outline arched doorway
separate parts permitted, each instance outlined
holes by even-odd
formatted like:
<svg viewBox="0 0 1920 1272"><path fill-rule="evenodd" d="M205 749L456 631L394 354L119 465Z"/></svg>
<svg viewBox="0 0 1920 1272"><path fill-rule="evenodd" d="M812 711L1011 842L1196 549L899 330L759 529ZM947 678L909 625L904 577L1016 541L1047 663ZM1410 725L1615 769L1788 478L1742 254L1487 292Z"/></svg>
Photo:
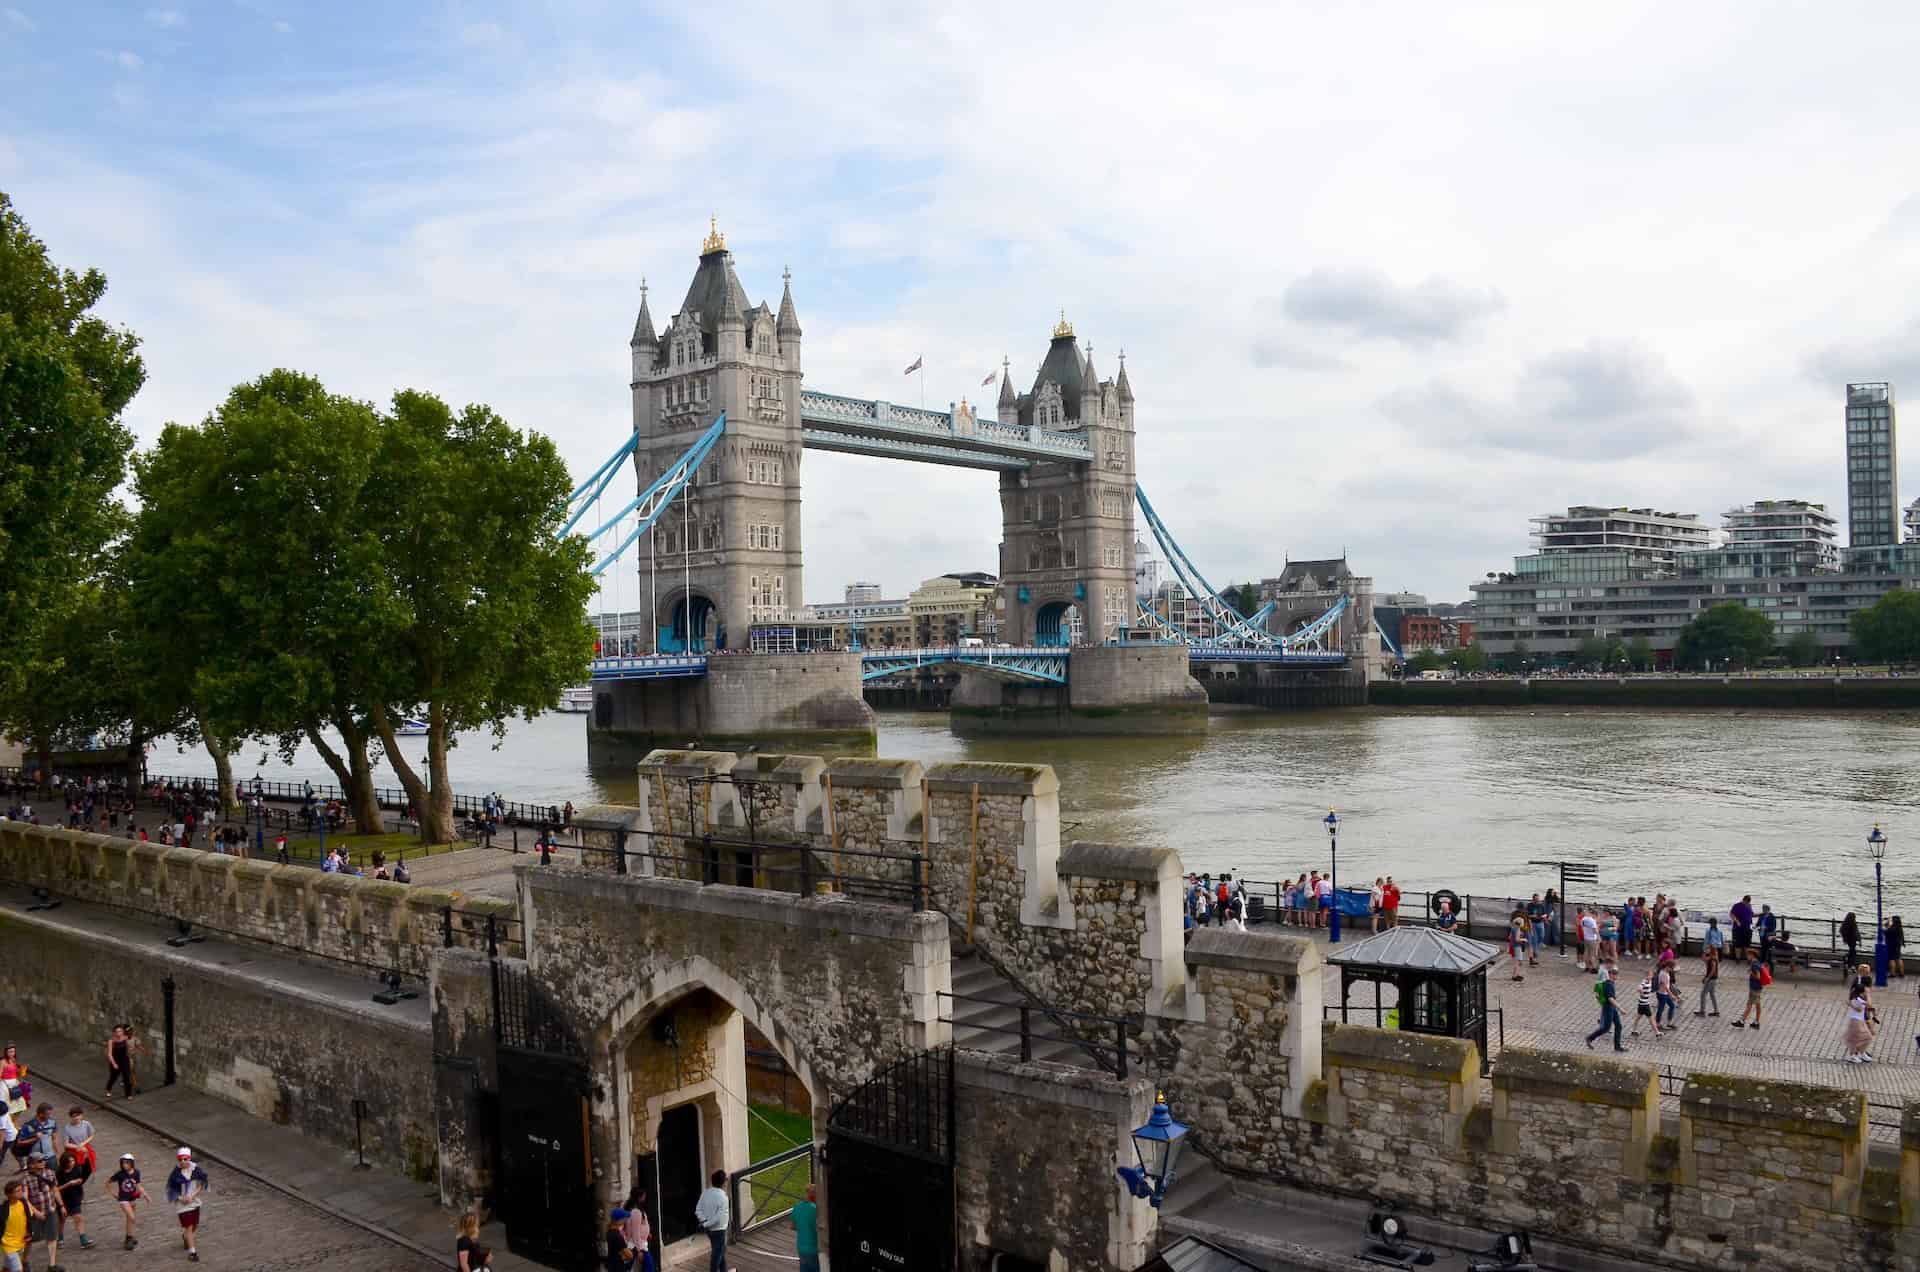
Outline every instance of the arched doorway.
<svg viewBox="0 0 1920 1272"><path fill-rule="evenodd" d="M1056 601L1043 605L1036 615L1035 628L1035 644L1039 646L1062 647L1072 645L1083 630L1078 606L1070 602Z"/></svg>
<svg viewBox="0 0 1920 1272"><path fill-rule="evenodd" d="M664 653L700 653L724 647L724 628L720 625L716 606L709 597L696 592L682 595L673 600L670 610L659 629L659 652Z"/></svg>

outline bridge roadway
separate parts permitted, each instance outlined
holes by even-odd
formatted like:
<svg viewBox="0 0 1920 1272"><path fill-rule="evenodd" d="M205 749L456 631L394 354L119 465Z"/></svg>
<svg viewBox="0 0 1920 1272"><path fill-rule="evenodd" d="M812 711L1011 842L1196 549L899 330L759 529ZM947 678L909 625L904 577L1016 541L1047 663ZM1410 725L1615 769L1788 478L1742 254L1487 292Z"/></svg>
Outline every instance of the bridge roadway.
<svg viewBox="0 0 1920 1272"><path fill-rule="evenodd" d="M874 680L944 663L970 667L996 677L1026 683L1067 684L1070 649L1064 647L943 646L926 648L873 650L862 652L863 680ZM669 654L597 658L591 662L593 682L698 678L706 675L710 658L733 656L725 652L712 654ZM1190 663L1274 665L1303 668L1343 667L1347 661L1345 653L1191 645L1188 649Z"/></svg>
<svg viewBox="0 0 1920 1272"><path fill-rule="evenodd" d="M1003 424L992 416L976 417L969 411L942 412L804 389L799 407L805 448L998 471L1028 469L1036 462L1092 462L1091 447L1085 437L1022 425Z"/></svg>

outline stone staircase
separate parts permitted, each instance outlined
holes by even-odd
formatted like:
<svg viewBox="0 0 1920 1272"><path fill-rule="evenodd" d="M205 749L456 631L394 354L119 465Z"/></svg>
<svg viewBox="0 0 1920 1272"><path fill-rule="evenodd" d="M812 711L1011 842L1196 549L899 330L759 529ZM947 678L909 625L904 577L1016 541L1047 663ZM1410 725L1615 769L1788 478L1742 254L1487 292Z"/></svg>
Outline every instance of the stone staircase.
<svg viewBox="0 0 1920 1272"><path fill-rule="evenodd" d="M961 1048L1017 1058L1020 1053L1020 1009L1023 1002L1027 1007L1031 1059L1082 1068L1101 1068L1089 1051L1047 1016L1043 1006L974 952L953 958L951 970L954 999L942 999L942 1014L953 1022L953 1044Z"/></svg>

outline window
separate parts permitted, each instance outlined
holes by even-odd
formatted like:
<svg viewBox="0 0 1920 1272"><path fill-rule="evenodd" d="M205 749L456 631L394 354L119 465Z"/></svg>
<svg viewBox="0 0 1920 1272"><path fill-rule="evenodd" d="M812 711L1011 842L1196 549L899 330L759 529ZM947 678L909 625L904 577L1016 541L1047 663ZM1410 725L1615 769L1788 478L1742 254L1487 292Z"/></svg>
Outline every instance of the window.
<svg viewBox="0 0 1920 1272"><path fill-rule="evenodd" d="M1040 553L1036 550L1030 550L1028 554L1028 559L1027 568L1030 570L1038 570L1041 566L1041 558Z"/></svg>
<svg viewBox="0 0 1920 1272"><path fill-rule="evenodd" d="M1124 514L1124 505L1120 496L1112 493L1106 493L1101 495L1100 506L1100 515L1109 518L1121 518Z"/></svg>

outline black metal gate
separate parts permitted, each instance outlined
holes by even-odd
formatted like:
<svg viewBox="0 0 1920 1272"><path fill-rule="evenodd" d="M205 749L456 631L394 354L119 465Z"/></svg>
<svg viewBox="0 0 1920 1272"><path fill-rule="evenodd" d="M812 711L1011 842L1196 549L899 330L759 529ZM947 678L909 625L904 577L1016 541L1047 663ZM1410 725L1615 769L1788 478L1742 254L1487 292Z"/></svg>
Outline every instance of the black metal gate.
<svg viewBox="0 0 1920 1272"><path fill-rule="evenodd" d="M833 1108L829 1118L826 1161L831 1249L835 1272L945 1272L955 1266L954 1211L954 1057L951 1047L907 1056L882 1070Z"/></svg>
<svg viewBox="0 0 1920 1272"><path fill-rule="evenodd" d="M590 1080L584 1050L542 992L523 971L498 961L493 964L499 1093L499 1173L495 1193L511 1252L562 1269L584 1269L594 1266L596 1237L589 1121Z"/></svg>

